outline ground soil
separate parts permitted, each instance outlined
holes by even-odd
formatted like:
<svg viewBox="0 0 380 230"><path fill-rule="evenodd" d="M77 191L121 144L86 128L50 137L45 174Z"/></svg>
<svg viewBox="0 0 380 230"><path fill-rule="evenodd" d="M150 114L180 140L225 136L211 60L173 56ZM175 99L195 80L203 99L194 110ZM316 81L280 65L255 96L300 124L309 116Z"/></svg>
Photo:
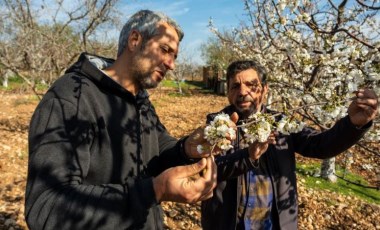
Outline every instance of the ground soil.
<svg viewBox="0 0 380 230"><path fill-rule="evenodd" d="M0 106L0 229L27 229L24 219L24 198L28 157L27 142L27 133L30 119L38 101L34 95L26 94L0 92L2 102ZM380 229L380 206L368 203L356 198L335 194L330 192L310 189L305 186L303 180L299 180L298 188L299 192L299 229ZM178 138L191 132L194 128L204 124L205 115L210 112L218 111L228 103L225 97L201 93L193 91L191 96L180 97L176 96L170 96L168 91L164 89L151 91L151 98L162 121L172 135ZM165 216L165 225L167 229L200 229L200 212L199 204L179 204L166 201L163 205ZM378 181L375 169L379 169L379 159L362 152L357 154L353 166L353 170L364 175L373 185ZM366 163L373 165L374 170L363 170L360 166ZM298 156L298 162L309 161Z"/></svg>

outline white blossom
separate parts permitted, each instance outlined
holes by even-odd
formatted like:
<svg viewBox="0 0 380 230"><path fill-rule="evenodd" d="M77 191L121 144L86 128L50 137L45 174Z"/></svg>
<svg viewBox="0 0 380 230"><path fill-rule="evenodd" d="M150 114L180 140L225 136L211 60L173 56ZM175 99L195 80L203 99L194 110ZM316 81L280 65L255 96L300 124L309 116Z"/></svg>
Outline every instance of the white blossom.
<svg viewBox="0 0 380 230"><path fill-rule="evenodd" d="M277 131L283 134L288 135L292 133L296 133L301 131L304 128L305 124L301 122L297 122L294 120L292 120L287 117L283 117L277 124Z"/></svg>
<svg viewBox="0 0 380 230"><path fill-rule="evenodd" d="M197 145L197 151L200 155L201 154L204 152L204 147L201 145Z"/></svg>
<svg viewBox="0 0 380 230"><path fill-rule="evenodd" d="M234 139L236 136L235 129L230 126L232 123L228 114L222 113L216 116L213 121L211 121L209 125L205 127L204 132L204 136L207 141L212 145L214 145L218 147L224 151L226 151L232 148L233 147L230 143L230 141L226 138L230 137L228 138ZM198 152L203 151L205 150L197 147Z"/></svg>

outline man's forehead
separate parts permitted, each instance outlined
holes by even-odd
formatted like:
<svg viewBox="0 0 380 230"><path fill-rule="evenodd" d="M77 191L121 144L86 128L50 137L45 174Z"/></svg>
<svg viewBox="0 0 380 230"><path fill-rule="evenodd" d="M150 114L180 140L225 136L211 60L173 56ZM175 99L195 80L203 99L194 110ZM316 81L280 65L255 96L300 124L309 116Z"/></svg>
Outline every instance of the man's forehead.
<svg viewBox="0 0 380 230"><path fill-rule="evenodd" d="M175 42L179 43L179 37L177 32L175 28L167 23L165 22L161 22L157 24L158 34L156 35L160 36L164 36Z"/></svg>
<svg viewBox="0 0 380 230"><path fill-rule="evenodd" d="M247 69L249 70L245 70L238 73L233 77L230 80L233 82L244 82L248 81L250 82L255 81L259 81L259 77L256 71L252 69Z"/></svg>

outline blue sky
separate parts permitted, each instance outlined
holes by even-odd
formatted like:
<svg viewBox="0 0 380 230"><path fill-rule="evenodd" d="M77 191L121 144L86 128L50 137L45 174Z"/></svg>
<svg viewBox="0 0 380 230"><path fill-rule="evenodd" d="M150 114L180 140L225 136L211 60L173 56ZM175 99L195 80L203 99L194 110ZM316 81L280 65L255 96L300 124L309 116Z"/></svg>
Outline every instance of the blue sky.
<svg viewBox="0 0 380 230"><path fill-rule="evenodd" d="M196 62L203 64L200 54L200 45L206 42L208 38L212 35L207 26L210 18L211 18L218 29L237 27L240 20L244 18L244 5L242 0L181 0L177 1L169 0L123 0L119 9L127 17L141 9L148 9L163 12L177 21L181 26L185 33L185 36L181 44L181 50L188 53L183 55L190 56Z"/></svg>

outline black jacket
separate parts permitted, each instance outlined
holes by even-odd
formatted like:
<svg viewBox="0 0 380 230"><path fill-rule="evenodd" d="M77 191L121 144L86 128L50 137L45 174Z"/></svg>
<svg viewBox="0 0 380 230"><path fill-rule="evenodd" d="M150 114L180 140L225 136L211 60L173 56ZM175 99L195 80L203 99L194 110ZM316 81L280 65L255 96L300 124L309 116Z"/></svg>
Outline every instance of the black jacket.
<svg viewBox="0 0 380 230"><path fill-rule="evenodd" d="M306 127L301 132L288 135L279 135L276 140L276 145L270 145L268 149L260 158L260 167L265 167L270 174L271 181L273 186L274 200L272 208L273 229L287 229L292 230L297 229L297 216L298 212L297 197L295 152L307 157L323 159L333 157L347 149L357 142L371 126L372 122L367 125L362 129L358 129L352 124L347 116L340 120L330 129L324 132L320 132ZM253 168L252 162L248 159L248 153L247 149L237 150L237 145L234 154L239 154L244 157L234 163L234 161L218 166L218 184L214 191L214 196L210 199L202 202L202 226L204 230L208 230L212 229L235 230L238 221L237 213L242 191L242 181L246 172ZM231 115L235 110L231 105L220 111ZM212 120L217 113L208 115L208 120Z"/></svg>
<svg viewBox="0 0 380 230"><path fill-rule="evenodd" d="M82 54L77 62L67 70L65 74L55 82L44 96L35 111L30 124L29 137L29 159L27 183L25 216L29 229L128 229L162 229L162 209L156 201L151 178L171 166L185 164L186 159L179 154L179 145L176 139L170 136L159 120L145 90L141 91L135 96L108 77L93 64L97 63L102 66L110 65L115 60L102 58L87 54Z"/></svg>

